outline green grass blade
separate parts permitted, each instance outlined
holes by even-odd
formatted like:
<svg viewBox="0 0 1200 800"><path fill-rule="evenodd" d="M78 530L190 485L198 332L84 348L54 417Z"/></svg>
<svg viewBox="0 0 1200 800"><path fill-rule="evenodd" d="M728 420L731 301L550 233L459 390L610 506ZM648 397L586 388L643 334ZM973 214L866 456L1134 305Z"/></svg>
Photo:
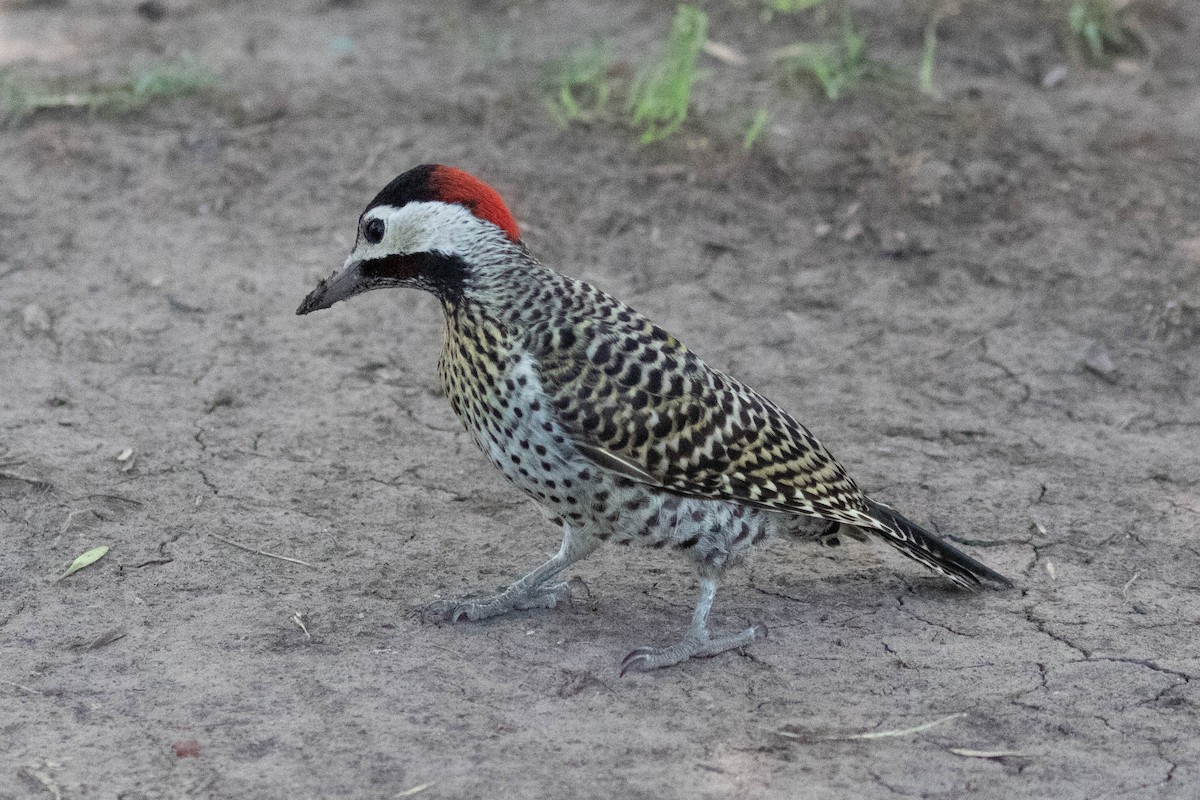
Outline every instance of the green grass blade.
<svg viewBox="0 0 1200 800"><path fill-rule="evenodd" d="M604 115L612 89L612 81L610 77L611 55L605 43L598 41L590 46L573 49L552 65L547 82L547 107L556 124L564 128L577 121L588 121Z"/></svg>
<svg viewBox="0 0 1200 800"><path fill-rule="evenodd" d="M748 152L753 146L765 128L770 119L770 115L768 111L764 109L760 109L749 126L743 139L742 148L743 152Z"/></svg>
<svg viewBox="0 0 1200 800"><path fill-rule="evenodd" d="M686 118L693 85L699 76L695 64L707 38L708 19L706 13L693 6L684 4L679 6L673 19L671 31L660 57L637 75L630 92L627 105L632 125L643 130L640 138L641 144L649 144L663 139L677 131Z"/></svg>

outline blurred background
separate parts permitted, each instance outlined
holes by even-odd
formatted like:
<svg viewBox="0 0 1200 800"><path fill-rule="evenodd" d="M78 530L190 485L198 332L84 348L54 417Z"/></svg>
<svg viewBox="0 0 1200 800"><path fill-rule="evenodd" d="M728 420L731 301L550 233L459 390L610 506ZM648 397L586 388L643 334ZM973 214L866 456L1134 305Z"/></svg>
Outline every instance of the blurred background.
<svg viewBox="0 0 1200 800"><path fill-rule="evenodd" d="M444 1L8 0L0 8L0 576L0 797L781 796L1194 796L1196 787L1200 445L1200 4L1192 0L966 0ZM509 203L535 256L618 295L669 328L710 363L761 390L806 422L872 494L949 537L1019 583L1014 593L961 597L887 554L850 544L834 552L777 545L721 592L714 629L765 621L773 637L738 655L617 681L615 664L631 646L669 638L694 592L689 568L655 554L603 551L579 568L592 593L568 609L451 628L418 625L405 612L433 598L497 584L556 548L555 533L478 455L436 386L441 311L431 296L378 291L313 317L292 316L302 296L346 257L364 204L396 174L425 161L462 166L496 187ZM910 732L877 740L844 738L868 730Z"/></svg>

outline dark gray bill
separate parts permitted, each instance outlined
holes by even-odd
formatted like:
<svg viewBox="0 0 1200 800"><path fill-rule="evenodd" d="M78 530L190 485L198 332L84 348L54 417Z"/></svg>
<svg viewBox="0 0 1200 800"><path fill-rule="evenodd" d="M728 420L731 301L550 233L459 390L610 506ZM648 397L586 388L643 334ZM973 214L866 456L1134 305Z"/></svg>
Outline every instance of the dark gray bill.
<svg viewBox="0 0 1200 800"><path fill-rule="evenodd" d="M364 278L362 271L362 260L347 263L341 270L336 271L328 278L321 281L316 288L309 293L296 311L297 315L304 315L318 310L327 309L337 302L358 294L366 289Z"/></svg>

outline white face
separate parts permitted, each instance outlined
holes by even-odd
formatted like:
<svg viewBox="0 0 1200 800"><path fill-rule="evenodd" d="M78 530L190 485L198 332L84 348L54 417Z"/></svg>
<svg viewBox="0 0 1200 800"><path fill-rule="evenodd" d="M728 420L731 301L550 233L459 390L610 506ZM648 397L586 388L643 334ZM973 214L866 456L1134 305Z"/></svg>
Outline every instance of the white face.
<svg viewBox="0 0 1200 800"><path fill-rule="evenodd" d="M399 208L382 204L362 214L355 246L341 269L322 282L305 300L297 313L305 313L329 307L339 301L371 289L408 285L421 286L421 281L402 277L390 279L367 275L373 264L399 257L429 253L457 258L470 265L477 275L499 257L511 252L514 245L498 227L477 217L462 205L431 201L412 201Z"/></svg>
<svg viewBox="0 0 1200 800"><path fill-rule="evenodd" d="M403 255L426 252L435 252L446 255L467 257L479 248L480 242L497 236L497 229L492 225L479 219L461 205L438 202L411 202L399 208L387 205L377 206L364 213L360 221L356 245L347 260L347 264L393 255ZM370 234L378 232L382 224L382 236L373 244Z"/></svg>

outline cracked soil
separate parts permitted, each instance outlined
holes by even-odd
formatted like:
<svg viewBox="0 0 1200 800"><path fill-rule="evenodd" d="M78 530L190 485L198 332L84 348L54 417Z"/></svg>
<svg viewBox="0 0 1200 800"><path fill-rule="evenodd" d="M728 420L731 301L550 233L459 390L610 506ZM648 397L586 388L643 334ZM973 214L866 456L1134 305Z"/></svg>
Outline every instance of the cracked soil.
<svg viewBox="0 0 1200 800"><path fill-rule="evenodd" d="M670 25L672 2L168 2L156 23L136 15L131 1L0 5L0 57L34 79L106 80L130 63L189 53L221 78L214 90L121 118L46 112L0 137L0 798L284 798L511 798L1200 797L1200 356L1200 30L1194 2L1135 3L1152 54L1102 71L1064 57L1046 2L973 3L939 27L936 101L904 88L871 87L834 104L779 89L767 52L823 33L808 14L765 23L742 3L709 3L712 36L750 59L743 67L706 57L691 117L677 137L647 149L616 122L556 129L542 103L545 60L597 35L610 39L618 64L639 64ZM394 174L426 160L465 166L499 187L541 259L613 292L664 324L710 363L760 389L806 422L867 489L1015 580L1016 590L964 595L880 546L774 543L722 586L710 621L718 632L763 622L771 635L746 650L656 673L616 676L627 650L679 636L693 604L695 575L665 552L604 548L572 572L587 584L569 607L456 626L422 624L409 611L433 599L499 585L557 548L557 532L476 453L436 386L441 313L430 296L378 291L309 318L292 315L301 297L346 255L360 208ZM924 23L911 2L854 3L874 57L912 70ZM744 127L762 105L773 113L765 138L743 155ZM56 583L66 562L101 543L112 548L100 562ZM1037 76L1060 62L1070 65L1062 84L1043 89Z"/></svg>

